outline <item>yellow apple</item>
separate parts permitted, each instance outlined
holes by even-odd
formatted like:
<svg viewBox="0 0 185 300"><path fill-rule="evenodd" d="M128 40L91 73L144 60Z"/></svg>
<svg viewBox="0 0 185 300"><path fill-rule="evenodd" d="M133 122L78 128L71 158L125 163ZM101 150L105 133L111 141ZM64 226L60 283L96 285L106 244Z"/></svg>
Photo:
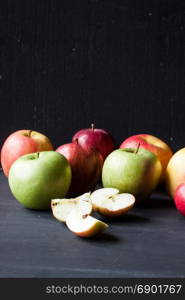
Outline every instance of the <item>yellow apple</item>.
<svg viewBox="0 0 185 300"><path fill-rule="evenodd" d="M185 148L182 148L173 155L168 164L166 171L166 184L167 190L170 196L173 197L175 193L176 189L180 184L185 183Z"/></svg>

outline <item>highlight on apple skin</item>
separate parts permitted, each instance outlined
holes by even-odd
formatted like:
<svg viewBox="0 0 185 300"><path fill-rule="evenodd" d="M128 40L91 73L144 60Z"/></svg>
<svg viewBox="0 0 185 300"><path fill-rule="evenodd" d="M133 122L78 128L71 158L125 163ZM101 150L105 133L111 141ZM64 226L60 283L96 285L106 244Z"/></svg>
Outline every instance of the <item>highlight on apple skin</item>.
<svg viewBox="0 0 185 300"><path fill-rule="evenodd" d="M41 210L51 209L51 199L58 198L64 198L68 191L71 181L71 170L70 166L68 162L64 156L54 151L44 151L42 152L33 153L22 156L15 161L11 167L9 174L8 180L10 189L15 198L24 206L27 208Z"/></svg>
<svg viewBox="0 0 185 300"><path fill-rule="evenodd" d="M53 147L49 138L42 134L36 131L30 130L19 130L9 135L9 136L5 141L2 147L1 152L1 160L2 168L4 172L5 175L8 176L10 168L15 160L22 156L26 154L44 151L48 151L53 150Z"/></svg>
<svg viewBox="0 0 185 300"><path fill-rule="evenodd" d="M69 163L71 167L72 171L72 179L70 188L68 192L68 197L75 197L86 192L93 191L98 181L101 176L101 172L103 163L102 155L96 150L89 147L83 148L79 143L77 138L75 141L61 146L55 150L65 156Z"/></svg>
<svg viewBox="0 0 185 300"><path fill-rule="evenodd" d="M140 144L140 148L142 148L152 152L153 153L158 157L161 163L162 169L161 177L160 182L164 181L166 172L166 169L167 165L173 154L172 150L171 149L165 142L158 138L152 135L146 134L138 134L129 137L121 143L120 147L121 149L128 148L137 148L137 145Z"/></svg>
<svg viewBox="0 0 185 300"><path fill-rule="evenodd" d="M102 179L103 187L110 188L114 188L118 189L120 193L128 193L133 194L136 198L137 202L147 198L155 189L157 186L161 177L161 171L162 167L160 162L156 155L149 151L138 147L138 149L118 149L112 152L106 159L103 166L102 175Z"/></svg>
<svg viewBox="0 0 185 300"><path fill-rule="evenodd" d="M115 143L113 138L111 134L105 130L103 129L95 128L95 124L91 124L91 128L82 129L80 130L73 136L72 141L74 141L78 138L78 143L85 149L90 147L93 149L95 149L100 152L103 158L103 161L115 148Z"/></svg>

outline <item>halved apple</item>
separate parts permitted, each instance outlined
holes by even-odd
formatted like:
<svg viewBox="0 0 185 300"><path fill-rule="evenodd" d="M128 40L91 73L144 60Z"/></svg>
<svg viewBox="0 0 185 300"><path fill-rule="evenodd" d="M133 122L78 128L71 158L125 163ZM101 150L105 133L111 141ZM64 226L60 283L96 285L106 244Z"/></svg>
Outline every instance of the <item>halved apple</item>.
<svg viewBox="0 0 185 300"><path fill-rule="evenodd" d="M74 199L52 199L51 202L51 206L53 214L54 217L58 220L62 222L65 222L68 215L74 208L78 211L82 213L84 215L90 215L92 211L92 206L90 198L90 193L86 193Z"/></svg>
<svg viewBox="0 0 185 300"><path fill-rule="evenodd" d="M93 209L103 215L109 217L119 217L127 213L133 206L135 202L135 197L131 194L127 193L123 193L119 194L119 190L114 188L103 188L95 191L91 194L91 198Z"/></svg>
<svg viewBox="0 0 185 300"><path fill-rule="evenodd" d="M69 229L70 230L77 235L81 237L91 237L100 233L105 230L108 226L107 224L91 216L86 214L81 214L83 213L75 209L73 209L71 213L67 216L66 220L66 224Z"/></svg>

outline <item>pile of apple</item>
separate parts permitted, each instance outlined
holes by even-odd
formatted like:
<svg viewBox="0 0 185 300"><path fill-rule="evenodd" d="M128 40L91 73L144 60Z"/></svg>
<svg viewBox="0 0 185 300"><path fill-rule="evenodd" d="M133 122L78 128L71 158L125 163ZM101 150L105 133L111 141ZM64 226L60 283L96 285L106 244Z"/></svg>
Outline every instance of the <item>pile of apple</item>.
<svg viewBox="0 0 185 300"><path fill-rule="evenodd" d="M44 135L38 132L30 130L19 130L9 136L5 141L1 150L1 163L4 173L8 178L9 185L12 193L17 200L28 209L52 209L54 217L60 221L65 222L68 228L79 236L88 237L101 232L109 226L107 224L91 216L93 210L106 217L120 217L133 208L134 204L148 198L160 183L166 182L168 194L173 197L178 210L185 216L185 147L173 155L172 151L168 145L158 138L151 135L143 134L132 136L123 141L119 149L116 149L115 143L110 133L102 129L96 129L92 123L91 128L79 130L72 138L72 142L60 146L54 151L51 141ZM95 190L96 184L102 182L103 188Z"/></svg>

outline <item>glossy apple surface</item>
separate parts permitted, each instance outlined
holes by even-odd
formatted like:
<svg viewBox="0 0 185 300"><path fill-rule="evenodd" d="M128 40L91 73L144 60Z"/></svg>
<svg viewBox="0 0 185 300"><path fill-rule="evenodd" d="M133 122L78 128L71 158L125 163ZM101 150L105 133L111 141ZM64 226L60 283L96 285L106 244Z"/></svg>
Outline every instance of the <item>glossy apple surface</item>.
<svg viewBox="0 0 185 300"><path fill-rule="evenodd" d="M11 134L5 141L1 150L1 162L3 170L5 175L8 176L9 170L14 161L23 155L36 152L46 151L53 150L53 147L49 139L44 135L38 132L30 130L20 130Z"/></svg>
<svg viewBox="0 0 185 300"><path fill-rule="evenodd" d="M91 128L83 129L79 131L73 136L72 140L74 141L77 139L78 139L78 143L84 148L91 146L93 148L94 148L100 152L104 160L115 148L115 144L113 138L110 133L109 133L103 129L99 129L94 127L94 123L93 125L92 123Z"/></svg>
<svg viewBox="0 0 185 300"><path fill-rule="evenodd" d="M119 149L112 152L106 159L103 166L102 174L102 178L103 186L107 188L114 188L118 189L120 193L130 193L135 196L137 201L141 200L149 196L154 190L158 184L160 179L161 173L161 164L158 158L151 152L141 148L139 148L136 153L136 149Z"/></svg>
<svg viewBox="0 0 185 300"><path fill-rule="evenodd" d="M71 181L71 169L69 164L65 157L58 153L54 151L45 151L43 152L33 153L22 156L14 162L10 170L8 179L10 188L15 198L23 205L27 208L36 209L51 209L51 199L58 198L64 198L68 191Z"/></svg>
<svg viewBox="0 0 185 300"><path fill-rule="evenodd" d="M173 155L168 164L166 171L166 184L167 190L170 196L173 198L176 190L179 185L185 182L185 148L182 148Z"/></svg>
<svg viewBox="0 0 185 300"><path fill-rule="evenodd" d="M103 163L103 160L101 154L95 150L93 150L90 148L82 148L79 144L77 140L73 142L68 144L64 144L55 150L65 156L69 163L71 167L72 171L72 180L70 188L67 196L73 197L94 190L95 187L100 177Z"/></svg>
<svg viewBox="0 0 185 300"><path fill-rule="evenodd" d="M173 154L172 151L168 145L160 139L154 136L147 134L137 134L139 135L134 135L128 138L124 141L122 143L120 146L121 149L128 148L137 148L138 144L140 144L140 148L142 148L152 152L153 153L158 157L161 163L162 167L161 180L159 181L163 181L165 177L166 168L169 161Z"/></svg>
<svg viewBox="0 0 185 300"><path fill-rule="evenodd" d="M177 210L184 216L185 216L185 183L182 183L184 184L179 185L176 190L175 193L174 199Z"/></svg>

